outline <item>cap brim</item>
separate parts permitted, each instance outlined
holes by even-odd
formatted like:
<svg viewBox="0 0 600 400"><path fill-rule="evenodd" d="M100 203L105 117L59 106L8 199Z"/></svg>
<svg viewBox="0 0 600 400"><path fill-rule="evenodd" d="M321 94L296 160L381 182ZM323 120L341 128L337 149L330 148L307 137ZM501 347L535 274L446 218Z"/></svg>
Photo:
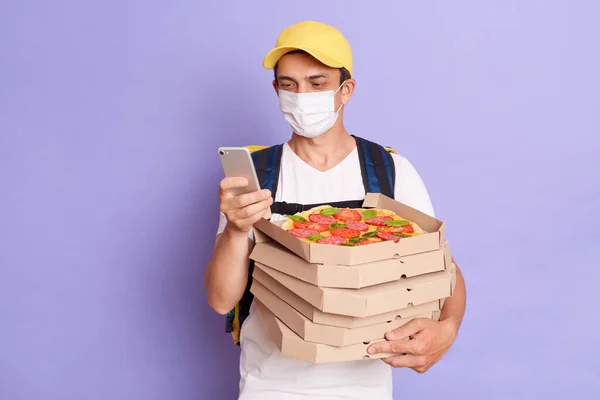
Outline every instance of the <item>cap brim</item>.
<svg viewBox="0 0 600 400"><path fill-rule="evenodd" d="M283 46L281 47L277 47L271 50L265 57L263 61L263 67L267 69L273 69L281 57L289 52L296 50L302 50L306 52L322 63L333 68L341 68L345 66L334 58L318 50L307 47L297 46L299 47L291 46Z"/></svg>

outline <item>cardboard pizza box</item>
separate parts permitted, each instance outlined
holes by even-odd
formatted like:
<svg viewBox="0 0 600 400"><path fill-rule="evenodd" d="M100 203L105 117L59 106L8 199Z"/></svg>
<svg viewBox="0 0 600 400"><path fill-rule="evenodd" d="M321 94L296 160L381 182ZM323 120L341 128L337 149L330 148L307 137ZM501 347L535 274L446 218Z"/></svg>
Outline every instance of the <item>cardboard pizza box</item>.
<svg viewBox="0 0 600 400"><path fill-rule="evenodd" d="M419 305L409 307L367 317L354 317L342 315L326 313L319 310L284 286L264 272L257 268L254 272L252 285L250 289L251 293L255 296L262 291L267 290L273 293L303 315L313 323L348 328L356 328L390 322L396 319L404 319L431 312L439 311L441 308L441 301L437 300Z"/></svg>
<svg viewBox="0 0 600 400"><path fill-rule="evenodd" d="M279 350L283 355L301 360L314 364L349 361L376 359L388 357L394 355L389 353L382 353L374 355L369 355L367 351L369 344L379 342L384 340L376 340L369 342L340 347L309 342L305 341L295 333L263 305L260 301L255 299L256 306L271 338Z"/></svg>
<svg viewBox="0 0 600 400"><path fill-rule="evenodd" d="M299 257L275 241L270 240L256 244L249 258L255 261L314 285L322 287L341 288L361 288L435 272L442 271L448 269L451 262L451 256L448 243L444 242L443 247L435 250L397 258L350 266L330 264L313 264Z"/></svg>
<svg viewBox="0 0 600 400"><path fill-rule="evenodd" d="M437 250L442 247L445 240L445 223L424 213L381 194L368 193L363 203L363 208L378 208L390 210L402 217L414 221L427 233L413 237L403 238L398 242L386 241L365 246L346 247L304 242L280 228L284 221L271 222L268 218L263 218L254 225L254 233L256 242L258 243L273 239L291 251L310 263L342 265L355 265L397 258L408 255Z"/></svg>
<svg viewBox="0 0 600 400"><path fill-rule="evenodd" d="M288 275L259 263L254 264L253 279L262 271L322 312L357 317L367 317L392 311L401 308L405 308L430 302L452 296L452 276L455 270L437 272L359 289L321 288Z"/></svg>
<svg viewBox="0 0 600 400"><path fill-rule="evenodd" d="M433 318L433 312L430 312L416 316L403 319L395 319L385 322L367 326L352 329L319 324L315 324L276 295L258 283L254 288L254 296L282 322L305 341L341 347L354 344L358 344L378 339L384 339L386 333L399 327L407 323L415 318Z"/></svg>

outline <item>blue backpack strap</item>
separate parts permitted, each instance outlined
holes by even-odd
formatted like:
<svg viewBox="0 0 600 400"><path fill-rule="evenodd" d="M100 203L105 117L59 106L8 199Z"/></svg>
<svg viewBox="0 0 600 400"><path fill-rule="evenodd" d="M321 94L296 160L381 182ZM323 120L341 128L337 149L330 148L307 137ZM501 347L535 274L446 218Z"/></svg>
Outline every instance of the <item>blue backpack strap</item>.
<svg viewBox="0 0 600 400"><path fill-rule="evenodd" d="M380 193L393 199L395 186L395 172L394 161L392 157L391 150L378 144L353 135L356 141L358 150L362 174L363 184L367 193Z"/></svg>
<svg viewBox="0 0 600 400"><path fill-rule="evenodd" d="M283 145L279 144L256 151L251 154L255 167L258 179L262 189L267 189L271 191L273 197L275 196L277 189L279 177L280 165L282 154Z"/></svg>

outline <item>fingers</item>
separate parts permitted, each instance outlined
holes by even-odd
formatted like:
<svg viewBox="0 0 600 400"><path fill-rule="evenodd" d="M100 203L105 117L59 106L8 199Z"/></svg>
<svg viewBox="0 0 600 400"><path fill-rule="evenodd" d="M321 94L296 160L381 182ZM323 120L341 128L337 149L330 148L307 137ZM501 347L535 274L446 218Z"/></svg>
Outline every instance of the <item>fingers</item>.
<svg viewBox="0 0 600 400"><path fill-rule="evenodd" d="M410 368L414 370L419 373L423 373L427 371L429 365L426 357L422 356L408 355L398 355L400 356L395 356L384 358L383 357L382 361L391 366L395 368Z"/></svg>
<svg viewBox="0 0 600 400"><path fill-rule="evenodd" d="M221 180L220 185L220 191L222 194L226 194L229 190L236 188L240 188L245 187L249 184L248 180L246 178L238 177L228 177Z"/></svg>
<svg viewBox="0 0 600 400"><path fill-rule="evenodd" d="M266 214L273 201L270 190L259 190L251 193L247 193L239 195L233 195L232 189L248 186L249 181L244 178L238 177L236 178L224 178L220 183L219 193L220 203L220 210L226 217L228 222L234 230L241 231L247 231Z"/></svg>
<svg viewBox="0 0 600 400"><path fill-rule="evenodd" d="M405 339L409 338L422 330L425 326L427 319L423 318L415 318L407 323L387 333L384 337L388 340L398 340Z"/></svg>
<svg viewBox="0 0 600 400"><path fill-rule="evenodd" d="M388 353L397 354L386 358L387 354L382 354L384 362L394 367L407 367L412 369L419 373L424 373L442 357L450 346L447 340L444 340L444 329L440 322L425 318L417 318L402 326L386 334L387 341L372 344L368 349L368 354Z"/></svg>
<svg viewBox="0 0 600 400"><path fill-rule="evenodd" d="M249 205L257 203L271 198L271 192L267 189L262 190L237 196L232 200L232 207L240 209Z"/></svg>
<svg viewBox="0 0 600 400"><path fill-rule="evenodd" d="M270 206L272 202L272 198L268 197L267 199L256 203L251 204L242 208L236 209L234 213L236 219L244 220L249 218L253 218L257 214L262 213L261 216ZM258 217L257 221L260 219Z"/></svg>
<svg viewBox="0 0 600 400"><path fill-rule="evenodd" d="M380 342L373 344L368 347L368 353L371 354L384 353L407 354L415 354L416 352L414 345L414 341L408 340L397 340L393 341L388 341Z"/></svg>
<svg viewBox="0 0 600 400"><path fill-rule="evenodd" d="M271 192L267 189L261 190L236 196L231 191L232 189L246 187L248 184L248 180L240 177L241 178L225 178L220 182L219 193L219 198L221 199L221 203L225 203L223 208L226 210L230 210L238 208L242 208L248 205L253 204L271 197Z"/></svg>
<svg viewBox="0 0 600 400"><path fill-rule="evenodd" d="M234 217L228 220L228 222L234 224L239 230L247 231L257 222L264 216L272 203L272 198L248 207L242 210L248 209L250 207L255 207L258 211L252 214L245 218L240 219Z"/></svg>

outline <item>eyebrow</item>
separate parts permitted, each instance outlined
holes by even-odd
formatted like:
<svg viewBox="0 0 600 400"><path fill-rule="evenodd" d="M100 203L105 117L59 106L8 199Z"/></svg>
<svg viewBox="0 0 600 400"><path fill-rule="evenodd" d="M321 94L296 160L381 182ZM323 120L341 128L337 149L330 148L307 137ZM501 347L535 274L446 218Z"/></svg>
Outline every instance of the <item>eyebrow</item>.
<svg viewBox="0 0 600 400"><path fill-rule="evenodd" d="M278 80L287 80L294 81L294 82L296 81L292 78L288 76L280 75L282 76L278 76Z"/></svg>
<svg viewBox="0 0 600 400"><path fill-rule="evenodd" d="M323 73L320 74L312 75L308 77L308 80L314 80L322 78L327 78L329 77L327 74ZM288 76L282 75L281 74L278 78L278 80L287 80L295 82L297 81L293 78Z"/></svg>

